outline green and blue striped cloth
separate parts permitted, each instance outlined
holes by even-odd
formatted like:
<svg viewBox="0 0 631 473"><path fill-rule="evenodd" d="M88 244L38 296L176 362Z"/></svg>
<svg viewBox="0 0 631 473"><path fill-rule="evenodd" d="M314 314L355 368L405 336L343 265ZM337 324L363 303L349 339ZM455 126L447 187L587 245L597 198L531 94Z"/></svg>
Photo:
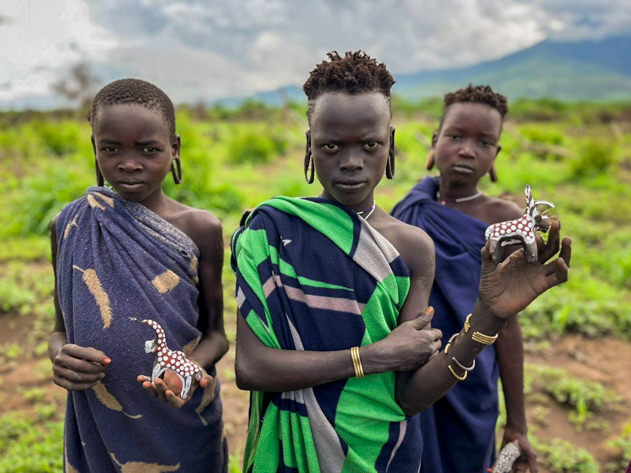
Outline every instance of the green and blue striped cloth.
<svg viewBox="0 0 631 473"><path fill-rule="evenodd" d="M409 289L409 273L400 255L390 243L352 210L327 200L278 197L262 203L248 218L246 224L235 233L232 242L232 263L237 275L236 297L241 315L264 345L277 349L318 351L341 350L372 343L384 338L397 326L399 312ZM395 400L395 372L384 372L359 379L354 377L290 392L252 392L250 422L244 462L244 472L418 472L422 446L418 418L407 418Z"/></svg>

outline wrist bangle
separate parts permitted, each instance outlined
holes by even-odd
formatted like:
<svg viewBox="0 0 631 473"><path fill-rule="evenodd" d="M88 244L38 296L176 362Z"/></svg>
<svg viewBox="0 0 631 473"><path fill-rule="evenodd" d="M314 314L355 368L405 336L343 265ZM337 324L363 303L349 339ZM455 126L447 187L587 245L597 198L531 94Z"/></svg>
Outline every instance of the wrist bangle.
<svg viewBox="0 0 631 473"><path fill-rule="evenodd" d="M464 324L464 332L467 333L468 333L471 327L470 320L471 316L472 318L472 313L470 313L466 318Z"/></svg>
<svg viewBox="0 0 631 473"><path fill-rule="evenodd" d="M457 336L460 333L454 333L450 338L447 343L444 349L444 354L446 355L448 352L452 342Z"/></svg>
<svg viewBox="0 0 631 473"><path fill-rule="evenodd" d="M457 374L454 370L451 365L448 365L448 368L451 373L454 377L456 379L459 381L463 381L467 378L468 374L468 371L465 371L464 375L461 376Z"/></svg>
<svg viewBox="0 0 631 473"><path fill-rule="evenodd" d="M359 351L359 346L355 346L350 348L351 357L353 364L355 375L357 378L361 378L365 376L361 362Z"/></svg>
<svg viewBox="0 0 631 473"><path fill-rule="evenodd" d="M452 357L452 361L461 369L466 372L472 371L475 367L476 366L476 362L474 359L471 366L470 367L466 367L459 362L455 357Z"/></svg>
<svg viewBox="0 0 631 473"><path fill-rule="evenodd" d="M490 345L494 343L497 339L500 333L496 333L496 334L492 336L481 333L482 332L475 331L472 335L472 340L479 343L486 345Z"/></svg>

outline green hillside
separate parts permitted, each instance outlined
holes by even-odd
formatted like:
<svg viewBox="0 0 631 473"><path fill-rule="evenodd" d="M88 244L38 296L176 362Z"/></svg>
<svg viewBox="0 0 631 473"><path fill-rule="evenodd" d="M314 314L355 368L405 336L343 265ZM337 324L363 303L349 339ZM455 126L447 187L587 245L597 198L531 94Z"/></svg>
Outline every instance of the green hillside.
<svg viewBox="0 0 631 473"><path fill-rule="evenodd" d="M623 60L631 49L631 35L595 41L564 43L547 40L532 47L493 61L484 62L471 67L423 72L416 74L398 75L394 91L407 100L413 100L442 95L448 91L465 86L469 83L480 84L490 84L511 99L549 97L562 100L586 100L593 101L616 100L628 100L631 96L631 69L628 61Z"/></svg>

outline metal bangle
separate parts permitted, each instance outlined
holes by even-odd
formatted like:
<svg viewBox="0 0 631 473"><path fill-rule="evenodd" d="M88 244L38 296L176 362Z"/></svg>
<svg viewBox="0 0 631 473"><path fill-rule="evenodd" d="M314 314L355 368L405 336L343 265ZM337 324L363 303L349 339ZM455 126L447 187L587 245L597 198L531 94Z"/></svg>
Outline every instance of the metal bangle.
<svg viewBox="0 0 631 473"><path fill-rule="evenodd" d="M365 376L363 369L359 352L359 346L355 346L350 349L355 375L357 378L361 378Z"/></svg>
<svg viewBox="0 0 631 473"><path fill-rule="evenodd" d="M461 376L457 374L454 370L451 365L448 365L448 368L452 375L459 381L463 381L467 378L468 374L468 371L465 371L464 375Z"/></svg>
<svg viewBox="0 0 631 473"><path fill-rule="evenodd" d="M466 318L464 324L464 329L465 333L468 333L471 327L470 320L471 316L472 318L472 313L470 313Z"/></svg>
<svg viewBox="0 0 631 473"><path fill-rule="evenodd" d="M458 336L459 332L455 333L453 333L445 346L444 351L445 356L448 352L452 342Z"/></svg>
<svg viewBox="0 0 631 473"><path fill-rule="evenodd" d="M481 333L482 332L475 331L472 335L472 340L485 345L490 345L494 343L497 339L499 335L499 333L492 336Z"/></svg>
<svg viewBox="0 0 631 473"><path fill-rule="evenodd" d="M463 365L454 357L452 357L452 361L461 369L464 371L468 372L473 370L474 369L476 365L476 361L474 359L471 366L469 367L467 367Z"/></svg>

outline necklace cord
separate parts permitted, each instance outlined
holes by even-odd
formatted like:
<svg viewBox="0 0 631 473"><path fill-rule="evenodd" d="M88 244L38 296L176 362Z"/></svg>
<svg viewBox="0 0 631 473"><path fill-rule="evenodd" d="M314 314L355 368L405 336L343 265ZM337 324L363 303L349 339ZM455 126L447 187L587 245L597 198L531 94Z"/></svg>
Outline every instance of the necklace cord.
<svg viewBox="0 0 631 473"><path fill-rule="evenodd" d="M365 219L363 220L368 220L376 208L376 203L374 200L373 203L370 209L368 209L361 211L356 212L358 216L360 216ZM368 212L367 215L364 216L364 215L367 211Z"/></svg>
<svg viewBox="0 0 631 473"><path fill-rule="evenodd" d="M469 196L453 199L442 199L443 202L451 201L452 202L458 203L473 200L482 195L482 191L478 190L477 192ZM436 195L437 200L441 200L440 194L439 190Z"/></svg>

